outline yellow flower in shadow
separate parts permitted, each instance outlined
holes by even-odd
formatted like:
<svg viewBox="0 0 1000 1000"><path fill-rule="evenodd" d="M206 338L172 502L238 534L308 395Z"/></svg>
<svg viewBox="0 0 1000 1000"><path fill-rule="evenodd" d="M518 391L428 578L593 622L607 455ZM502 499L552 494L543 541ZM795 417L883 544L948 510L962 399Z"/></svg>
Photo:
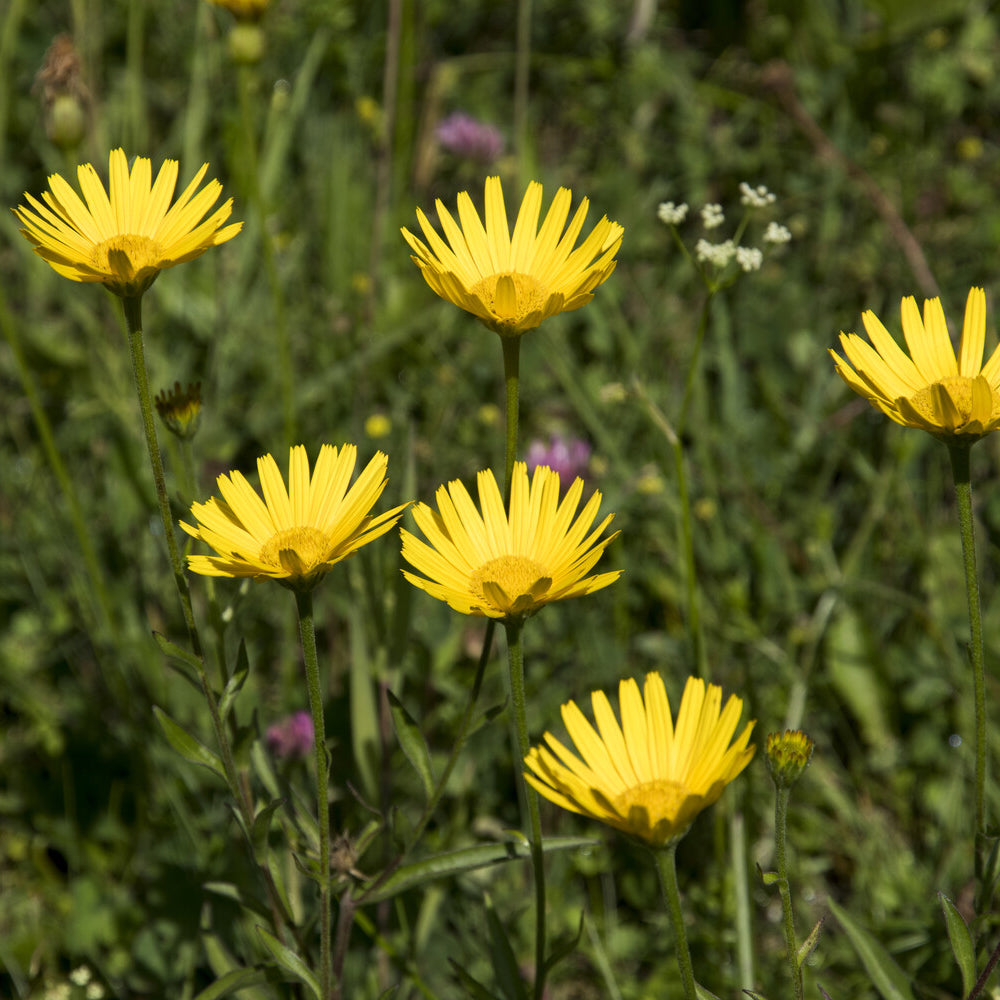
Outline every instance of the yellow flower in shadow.
<svg viewBox="0 0 1000 1000"><path fill-rule="evenodd" d="M558 474L543 466L537 467L529 485L526 463L516 463L513 471L509 516L491 470L478 473L479 511L462 483L456 480L436 490L437 512L422 502L413 509L414 519L426 538L427 544L402 529L402 555L425 578L403 570L405 579L462 613L514 621L531 615L547 603L591 593L616 581L621 571L587 576L617 532L599 541L599 537L615 515L609 515L591 532L602 496L596 491L577 516L584 483L577 478L560 503Z"/></svg>
<svg viewBox="0 0 1000 1000"><path fill-rule="evenodd" d="M25 193L27 204L12 210L23 225L22 234L35 245L35 252L64 277L81 282L100 282L120 297L138 297L151 285L161 270L198 257L211 247L227 241L240 232L242 222L220 228L233 210L230 198L207 219L203 218L220 196L223 186L214 179L198 191L208 167L205 163L179 197L171 204L178 174L178 161L166 159L153 183L150 159L137 157L130 172L124 151L118 148L110 153L108 191L91 164L78 166L78 178L83 200L58 173L49 177L50 190L43 193L41 201Z"/></svg>
<svg viewBox="0 0 1000 1000"><path fill-rule="evenodd" d="M840 334L840 341L846 360L831 350L839 376L855 391L900 425L919 428L943 440L965 439L970 442L1000 427L1000 347L983 363L986 317L985 292L975 286L968 294L959 356L953 349L939 298L925 300L922 320L914 297L903 298L901 308L902 327L909 354L903 351L872 311L866 311L862 317L871 345L855 334Z"/></svg>
<svg viewBox="0 0 1000 1000"><path fill-rule="evenodd" d="M540 229L538 225L542 203L543 185L531 181L522 202L512 236L509 230L500 178L491 176L485 183L485 227L467 191L458 195L458 223L439 199L435 205L447 243L419 208L416 214L427 243L404 228L402 232L426 281L436 294L478 317L484 324L502 336L520 336L552 315L577 309L591 300L594 289L604 282L614 270L624 230L620 225L603 217L579 247L573 248L585 222L589 202L585 197L566 228L572 197L570 190L560 187Z"/></svg>
<svg viewBox="0 0 1000 1000"><path fill-rule="evenodd" d="M290 449L288 488L271 454L260 457L257 462L263 500L238 470L217 477L222 499L212 498L206 503L194 503L190 510L198 524L180 523L188 534L209 544L219 555L188 555L188 564L191 571L207 576L271 578L294 590L311 590L333 565L353 555L359 548L389 531L398 520L407 503L375 516L370 511L386 486L387 455L379 451L348 489L358 451L353 444L338 448L324 444L311 475L304 445Z"/></svg>
<svg viewBox="0 0 1000 1000"><path fill-rule="evenodd" d="M527 781L544 797L568 810L596 819L654 847L663 847L682 836L699 813L718 799L727 784L740 774L752 758L756 747L748 745L754 723L749 721L738 738L733 739L743 708L742 700L731 695L722 708L720 687L692 677L687 681L675 725L661 675L652 671L645 677L644 700L634 679L622 680L619 687L620 726L604 692L594 691L591 697L597 731L572 700L562 706L562 719L580 757L547 731L544 744L532 748L525 759Z"/></svg>

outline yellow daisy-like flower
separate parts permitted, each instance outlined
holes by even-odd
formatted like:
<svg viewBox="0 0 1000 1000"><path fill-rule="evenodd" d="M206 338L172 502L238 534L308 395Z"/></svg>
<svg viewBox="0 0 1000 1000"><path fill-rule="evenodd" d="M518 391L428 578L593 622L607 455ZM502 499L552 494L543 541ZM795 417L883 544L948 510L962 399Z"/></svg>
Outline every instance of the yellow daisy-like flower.
<svg viewBox="0 0 1000 1000"><path fill-rule="evenodd" d="M589 200L584 198L565 232L572 196L568 189L560 187L539 231L538 224L542 202L542 184L530 182L520 208L512 237L509 231L500 178L491 176L485 183L485 228L467 191L458 195L458 224L439 199L435 206L448 243L441 237L421 210L416 210L427 244L404 228L402 232L426 281L437 294L478 317L484 324L502 336L518 336L538 326L545 318L581 307L592 299L594 289L606 280L614 270L624 230L620 225L603 217L580 246L574 249L588 210Z"/></svg>
<svg viewBox="0 0 1000 1000"><path fill-rule="evenodd" d="M645 676L644 699L634 679L619 682L620 726L604 693L596 690L591 696L597 731L572 700L562 706L562 718L580 758L549 732L544 734L545 744L532 748L525 759L527 780L543 797L568 810L597 819L655 847L663 847L682 836L699 813L718 799L727 784L743 771L754 755L755 747L748 745L754 722L749 722L734 742L733 737L742 712L742 700L732 695L721 708L722 688L692 677L687 680L675 726L662 677L653 671Z"/></svg>
<svg viewBox="0 0 1000 1000"><path fill-rule="evenodd" d="M831 350L839 376L856 392L868 399L872 405L901 425L922 429L939 438L974 440L1000 427L1000 347L983 363L986 315L985 292L974 286L968 295L959 355L956 359L939 298L925 300L922 320L914 298L903 298L901 308L903 333L910 355L905 354L872 311L866 311L862 318L872 345L856 335L840 333L840 342L847 361Z"/></svg>
<svg viewBox="0 0 1000 1000"><path fill-rule="evenodd" d="M516 463L512 479L509 517L492 471L481 471L477 477L481 514L463 484L457 480L437 489L438 512L421 502L414 509L414 518L429 545L402 529L402 556L427 579L403 570L406 580L465 614L513 620L530 616L547 603L590 593L617 581L621 571L587 576L616 534L597 540L615 515L609 515L591 532L602 496L596 491L577 517L584 483L578 478L559 502L559 475L544 466L537 467L529 486L526 463Z"/></svg>
<svg viewBox="0 0 1000 1000"><path fill-rule="evenodd" d="M356 463L357 447L348 444L339 449L323 444L311 478L305 446L290 448L288 489L271 454L260 457L257 462L263 500L238 470L217 477L222 498L191 505L196 527L181 521L181 527L190 535L209 544L219 555L188 555L189 569L207 576L271 578L294 590L311 590L334 564L353 555L359 548L390 530L399 518L407 503L374 517L370 511L386 486L387 455L378 451L352 486L348 487Z"/></svg>
<svg viewBox="0 0 1000 1000"><path fill-rule="evenodd" d="M211 247L227 241L240 232L242 222L220 228L232 211L232 198L202 222L223 189L216 179L197 191L209 165L205 164L175 202L170 204L178 176L178 161L166 160L152 183L150 159L137 157L130 172L124 151L118 148L109 154L109 196L91 163L78 167L78 177L83 200L58 173L49 177L50 190L43 193L41 202L25 192L27 204L12 210L24 226L21 233L36 246L34 251L62 275L78 282L100 282L117 295L130 298L142 295L162 270L197 257Z"/></svg>

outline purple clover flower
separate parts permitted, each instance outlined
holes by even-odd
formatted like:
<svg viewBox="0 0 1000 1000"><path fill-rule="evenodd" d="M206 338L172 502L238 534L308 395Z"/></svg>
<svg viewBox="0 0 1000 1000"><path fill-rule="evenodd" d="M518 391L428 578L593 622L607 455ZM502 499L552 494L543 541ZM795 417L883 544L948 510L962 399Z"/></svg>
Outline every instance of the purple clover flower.
<svg viewBox="0 0 1000 1000"><path fill-rule="evenodd" d="M266 733L266 741L272 753L279 758L305 758L312 752L314 744L314 729L311 716L307 711L297 711L279 722L270 726Z"/></svg>
<svg viewBox="0 0 1000 1000"><path fill-rule="evenodd" d="M558 435L552 435L548 446L541 440L533 440L528 449L526 461L530 473L538 466L547 466L559 474L561 483L565 485L571 482L585 471L591 454L591 447L586 441L576 438L567 440Z"/></svg>
<svg viewBox="0 0 1000 1000"><path fill-rule="evenodd" d="M505 143L503 135L496 126L482 122L464 112L456 111L439 122L435 130L436 137L441 146L456 156L488 164L498 159L504 151Z"/></svg>

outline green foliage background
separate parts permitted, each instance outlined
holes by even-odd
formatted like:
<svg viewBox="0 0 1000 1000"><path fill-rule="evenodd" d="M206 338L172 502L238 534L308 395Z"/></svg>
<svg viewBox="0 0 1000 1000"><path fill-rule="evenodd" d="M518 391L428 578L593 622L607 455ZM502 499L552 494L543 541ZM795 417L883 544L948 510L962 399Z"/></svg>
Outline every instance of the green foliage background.
<svg viewBox="0 0 1000 1000"><path fill-rule="evenodd" d="M646 402L672 417L682 394L704 292L655 213L666 198L693 205L681 234L694 245L699 206L716 200L737 218L739 182L764 183L780 197L769 217L790 227L794 241L716 301L687 432L697 561L711 678L745 697L759 734L801 724L818 743L813 765L792 799L793 884L802 934L836 901L874 932L926 998L956 996L960 987L935 891L970 905L972 717L960 551L946 452L928 437L893 426L846 390L826 353L869 307L896 331L900 296L933 294L904 253L884 206L908 227L956 325L970 284L997 291L1000 21L991 3L621 3L617 0L534 0L528 145L499 162L512 211L528 178L568 187L626 228L617 272L588 306L525 336L522 352L522 444L557 433L588 438L595 450L589 475L622 532L604 561L627 572L616 587L541 614L526 631L530 731L557 727L559 704L657 668L676 698L691 667L672 453ZM45 189L50 172L73 178L75 160L51 143L35 76L56 33L72 33L90 93L87 133L75 158L106 172L108 149L181 162L182 184L207 160L246 228L233 242L159 278L144 302L152 385L201 380L206 404L195 448L202 499L218 474L295 443L357 442L363 459L379 447L390 453L388 504L431 496L438 484L502 464L500 351L493 335L426 288L397 229L466 188L480 204L484 171L435 147L433 124L457 108L498 124L513 149L514 4L403 0L397 7L346 0L276 0L262 23L267 51L258 66L237 68L227 58L228 13L199 2L9 0L0 12L0 195L8 206ZM116 997L192 997L212 981L215 949L254 954L253 920L206 882L256 890L220 782L176 757L151 723L154 704L210 740L199 697L168 667L149 632L182 633L159 533L117 302L96 286L70 285L35 257L11 215L0 223L2 429L0 470L0 994L22 997L86 961ZM317 593L334 763L335 829L356 837L391 782L398 824L419 812L419 785L377 713L379 685L391 687L421 724L439 766L458 723L482 631L399 582L397 549L388 539L348 564ZM752 871L771 864L771 785L758 761L696 825L679 854L697 972L720 997L781 982L783 949L776 898ZM573 934L583 908L590 928L552 978L552 997L680 997L666 920L641 854L553 807L543 815L546 832L600 835L601 845L552 860L552 931ZM447 958L489 979L487 892L524 962L530 954L525 872L508 865L404 895L378 925L442 996L461 995ZM252 665L240 719L254 733L305 703L292 605L271 587L216 583L224 614L213 633L232 661L244 636ZM505 724L498 719L472 736L427 839L428 850L472 843L519 824ZM989 439L973 452L991 706L998 702L997 443ZM30 406L24 373L34 382L99 558L114 617L106 629ZM876 995L841 927L829 917L807 977L835 997ZM394 976L369 934L355 930L349 996L378 996ZM400 14L394 121L385 116L389 9ZM283 416L280 329L289 330L294 376L294 433ZM273 779L293 797L309 795L305 764L287 764ZM733 899L738 880L749 886L752 924L737 923ZM752 982L738 960L737 925L755 946ZM364 421L378 412L391 418L391 436L370 441ZM488 674L485 707L504 702L499 666ZM745 830L746 865L732 859L738 824ZM259 143L259 175L245 137L247 121ZM998 928L991 918L980 929L991 948ZM359 869L379 867L378 841Z"/></svg>

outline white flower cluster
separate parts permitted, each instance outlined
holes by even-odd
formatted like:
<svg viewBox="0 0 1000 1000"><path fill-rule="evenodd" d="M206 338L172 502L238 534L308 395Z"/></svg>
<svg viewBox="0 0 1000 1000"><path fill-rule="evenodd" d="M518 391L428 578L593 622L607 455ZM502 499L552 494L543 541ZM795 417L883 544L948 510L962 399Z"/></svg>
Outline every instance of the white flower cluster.
<svg viewBox="0 0 1000 1000"><path fill-rule="evenodd" d="M695 250L696 259L700 262L707 262L721 269L727 266L737 252L738 249L734 242L730 239L718 244L714 244L704 239L700 239L696 245Z"/></svg>
<svg viewBox="0 0 1000 1000"><path fill-rule="evenodd" d="M776 201L776 195L770 191L765 185L759 185L755 188L745 181L740 183L741 203L747 206L758 208L762 208L772 204Z"/></svg>
<svg viewBox="0 0 1000 1000"><path fill-rule="evenodd" d="M716 228L724 222L724 213L721 205L717 203L707 203L701 210L702 224L706 230L711 230Z"/></svg>
<svg viewBox="0 0 1000 1000"><path fill-rule="evenodd" d="M764 243L769 243L775 245L781 245L791 241L791 234L788 228L772 220L769 224L762 238Z"/></svg>
<svg viewBox="0 0 1000 1000"><path fill-rule="evenodd" d="M687 215L689 208L686 203L675 204L673 201L660 203L658 210L658 218L667 225L679 225L684 221Z"/></svg>
<svg viewBox="0 0 1000 1000"><path fill-rule="evenodd" d="M736 248L735 257L738 264L744 272L749 273L759 270L763 262L763 253L759 248L753 247L745 247L741 246Z"/></svg>

